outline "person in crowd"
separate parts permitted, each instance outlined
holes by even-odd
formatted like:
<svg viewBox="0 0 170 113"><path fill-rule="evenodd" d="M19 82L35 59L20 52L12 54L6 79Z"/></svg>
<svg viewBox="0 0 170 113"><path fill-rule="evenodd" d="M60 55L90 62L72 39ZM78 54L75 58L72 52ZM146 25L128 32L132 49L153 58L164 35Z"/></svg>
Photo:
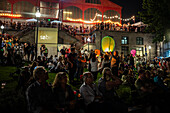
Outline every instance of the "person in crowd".
<svg viewBox="0 0 170 113"><path fill-rule="evenodd" d="M0 47L2 47L2 37L0 35Z"/></svg>
<svg viewBox="0 0 170 113"><path fill-rule="evenodd" d="M53 63L53 55L51 55L48 59L48 64L49 62Z"/></svg>
<svg viewBox="0 0 170 113"><path fill-rule="evenodd" d="M4 64L4 60L3 62L4 57L3 54L4 54L4 50L3 47L0 47L0 64Z"/></svg>
<svg viewBox="0 0 170 113"><path fill-rule="evenodd" d="M63 46L63 47L60 51L61 55L65 56L66 52L65 50L65 46Z"/></svg>
<svg viewBox="0 0 170 113"><path fill-rule="evenodd" d="M31 56L31 61L35 60L34 59L35 53L35 47L33 43L31 46L31 54L30 52Z"/></svg>
<svg viewBox="0 0 170 113"><path fill-rule="evenodd" d="M58 62L59 58L58 54L57 56L56 54L53 58L53 63L56 64Z"/></svg>
<svg viewBox="0 0 170 113"><path fill-rule="evenodd" d="M40 52L41 58L43 56L43 52L44 48L43 49L43 44L41 44L40 48Z"/></svg>
<svg viewBox="0 0 170 113"><path fill-rule="evenodd" d="M27 57L28 61L27 59L28 63L30 60L30 56L32 48L31 47L30 43L27 43L27 48L26 46L27 53L26 51L27 55Z"/></svg>
<svg viewBox="0 0 170 113"><path fill-rule="evenodd" d="M127 105L125 105L123 101L121 101L116 92L115 89L117 87L121 84L122 84L122 81L116 76L112 74L112 70L109 68L107 67L103 69L102 76L99 80L98 83L99 90L102 94L103 95L104 103L105 112L106 112L127 113L128 111Z"/></svg>
<svg viewBox="0 0 170 113"><path fill-rule="evenodd" d="M91 71L92 75L93 73L94 81L96 81L98 73L98 64L99 62L97 58L96 59L96 55L93 51L92 53L92 57L90 59Z"/></svg>
<svg viewBox="0 0 170 113"><path fill-rule="evenodd" d="M23 91L25 91L27 87L27 83L31 76L31 74L29 70L29 66L24 66L22 71L21 72L21 73L18 80L18 88L22 90Z"/></svg>
<svg viewBox="0 0 170 113"><path fill-rule="evenodd" d="M77 70L77 53L75 53L75 49L73 46L71 49L71 54L70 52L67 58L67 62L69 63L69 80L71 84L74 82L74 75L76 74Z"/></svg>
<svg viewBox="0 0 170 113"><path fill-rule="evenodd" d="M38 62L35 61L34 60L30 66L30 70L31 76L33 76L33 72L36 66L38 66Z"/></svg>
<svg viewBox="0 0 170 113"><path fill-rule="evenodd" d="M43 62L41 56L38 56L37 58L38 66L43 66Z"/></svg>
<svg viewBox="0 0 170 113"><path fill-rule="evenodd" d="M43 48L43 52L45 57L47 58L48 56L48 49L44 44Z"/></svg>
<svg viewBox="0 0 170 113"><path fill-rule="evenodd" d="M55 72L66 72L68 75L68 72L67 72L65 64L63 63L63 59L61 55L59 58L59 60L56 67L55 68Z"/></svg>
<svg viewBox="0 0 170 113"><path fill-rule="evenodd" d="M83 74L86 61L85 57L83 53L81 53L80 49L78 52L78 63L77 61L78 65L77 74L76 75L77 81L80 80L80 76Z"/></svg>
<svg viewBox="0 0 170 113"><path fill-rule="evenodd" d="M99 91L97 86L94 82L93 80L93 76L91 72L85 72L84 74L83 72L84 82L81 86L80 89L80 93L84 101L85 106L86 108L86 112L88 113L92 113L96 112L98 113L102 113L102 109L100 108L103 108L102 103L102 95Z"/></svg>
<svg viewBox="0 0 170 113"><path fill-rule="evenodd" d="M118 73L119 61L120 59L118 55L118 51L116 51L115 51L113 56L112 54L111 61L111 67L113 75L117 76L118 78Z"/></svg>
<svg viewBox="0 0 170 113"><path fill-rule="evenodd" d="M10 66L12 63L12 50L10 44L7 44L7 61Z"/></svg>
<svg viewBox="0 0 170 113"><path fill-rule="evenodd" d="M167 91L168 93L169 90L167 86L165 85L163 80L165 79L163 78L164 76L163 77L164 73L162 70L158 70L158 73L157 76L156 75L153 79L155 84L156 82L156 85L165 91Z"/></svg>
<svg viewBox="0 0 170 113"><path fill-rule="evenodd" d="M58 73L57 73L52 85L52 89L54 97L54 104L58 110L62 110L62 112L74 113L76 102L75 98L74 93L71 86L67 84L67 77L65 72L60 72Z"/></svg>
<svg viewBox="0 0 170 113"><path fill-rule="evenodd" d="M24 58L26 61L27 55L28 50L26 49L28 49L27 46L28 46L27 43L24 43L24 48L23 46L24 54Z"/></svg>
<svg viewBox="0 0 170 113"><path fill-rule="evenodd" d="M122 84L126 84L125 85L129 84L129 81L128 70L126 69L123 74L121 78L122 82Z"/></svg>
<svg viewBox="0 0 170 113"><path fill-rule="evenodd" d="M48 64L48 60L44 55L42 58L42 65L46 68L48 68L47 62Z"/></svg>
<svg viewBox="0 0 170 113"><path fill-rule="evenodd" d="M156 86L152 83L154 82L151 82L149 78L151 77L145 75L145 70L141 69L139 72L139 76L135 82L135 85L139 92L139 94L143 95L146 94L152 93L155 87Z"/></svg>
<svg viewBox="0 0 170 113"><path fill-rule="evenodd" d="M130 66L131 64L133 70L134 67L134 59L131 53L130 55Z"/></svg>
<svg viewBox="0 0 170 113"><path fill-rule="evenodd" d="M151 112L155 112L156 111L162 113L160 112L164 112L166 111L167 113L167 109L169 111L167 108L167 104L165 103L169 103L169 99L170 99L168 95L169 95L169 91L168 93L164 88L159 86L157 81L156 84L151 79L149 74L146 74L145 70L140 70L139 72L139 76L137 80L135 81L135 85L140 95L141 101L141 102L145 107L149 107L151 108ZM161 73L162 72L158 73L161 74Z"/></svg>
<svg viewBox="0 0 170 113"><path fill-rule="evenodd" d="M110 60L108 55L106 53L104 56L104 60L102 60L101 67L100 71L102 72L105 67L109 67L110 69Z"/></svg>
<svg viewBox="0 0 170 113"><path fill-rule="evenodd" d="M34 68L33 76L36 81L29 86L26 91L26 98L28 106L28 111L31 113L38 113L47 112L51 110L52 102L52 92L51 88L46 81L47 79L48 81L48 73L45 69L45 68L41 66L37 66L35 70Z"/></svg>

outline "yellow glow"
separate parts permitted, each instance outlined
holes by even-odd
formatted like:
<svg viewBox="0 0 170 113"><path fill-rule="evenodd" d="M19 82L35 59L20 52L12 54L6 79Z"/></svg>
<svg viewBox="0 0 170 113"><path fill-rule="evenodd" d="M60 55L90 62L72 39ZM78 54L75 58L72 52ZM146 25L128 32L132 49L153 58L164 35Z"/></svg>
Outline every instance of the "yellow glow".
<svg viewBox="0 0 170 113"><path fill-rule="evenodd" d="M68 12L64 11L63 13L68 14L72 14L72 12Z"/></svg>
<svg viewBox="0 0 170 113"><path fill-rule="evenodd" d="M74 19L67 17L67 20L72 21L78 22L91 23L100 23L103 22L99 20L95 21L92 21L92 18L91 21L87 21L80 19ZM118 22L114 22L110 20L104 21L106 23L112 23L117 24L121 26L122 25Z"/></svg>
<svg viewBox="0 0 170 113"><path fill-rule="evenodd" d="M4 13L0 13L0 16L6 16L17 17L21 17L21 15L19 14L14 14Z"/></svg>
<svg viewBox="0 0 170 113"><path fill-rule="evenodd" d="M105 52L113 52L113 51L115 47L115 42L112 37L107 36L102 39L102 44L101 42L102 46L101 44L102 47L102 50Z"/></svg>

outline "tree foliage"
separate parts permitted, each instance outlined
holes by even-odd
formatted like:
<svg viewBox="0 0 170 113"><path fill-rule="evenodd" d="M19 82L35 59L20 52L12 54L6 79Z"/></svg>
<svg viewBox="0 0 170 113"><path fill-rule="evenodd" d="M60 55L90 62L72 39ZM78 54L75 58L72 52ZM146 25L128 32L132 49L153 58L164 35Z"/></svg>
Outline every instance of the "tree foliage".
<svg viewBox="0 0 170 113"><path fill-rule="evenodd" d="M165 36L166 30L170 28L170 0L143 0L143 11L139 12L139 14L142 20L145 24L149 24L148 25L147 31L155 34L156 35L154 41L155 42L161 42L163 40L163 36Z"/></svg>

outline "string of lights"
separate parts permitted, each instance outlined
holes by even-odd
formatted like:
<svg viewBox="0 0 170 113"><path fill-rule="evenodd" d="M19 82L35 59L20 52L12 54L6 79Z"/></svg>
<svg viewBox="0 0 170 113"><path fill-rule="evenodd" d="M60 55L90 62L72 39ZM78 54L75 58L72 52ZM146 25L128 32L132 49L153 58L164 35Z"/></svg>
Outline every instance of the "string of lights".
<svg viewBox="0 0 170 113"><path fill-rule="evenodd" d="M13 17L21 17L21 15L19 14L14 14L4 13L0 13L0 16L4 16Z"/></svg>
<svg viewBox="0 0 170 113"><path fill-rule="evenodd" d="M131 20L135 20L135 16L133 16L129 18L124 19L119 17L118 15L113 16L109 17L108 18L105 14L104 16L103 14L103 18L110 19L114 19L115 18L123 21L127 21L126 22ZM94 18L90 20L93 21L95 20L97 16L100 17L102 17L102 15L97 13L96 13Z"/></svg>

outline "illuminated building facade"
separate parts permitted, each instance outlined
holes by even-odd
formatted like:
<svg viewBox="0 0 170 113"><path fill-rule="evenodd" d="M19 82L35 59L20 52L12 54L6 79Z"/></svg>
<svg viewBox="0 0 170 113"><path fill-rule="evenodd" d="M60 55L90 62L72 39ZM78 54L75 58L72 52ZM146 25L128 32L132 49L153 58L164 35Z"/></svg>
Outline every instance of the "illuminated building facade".
<svg viewBox="0 0 170 113"><path fill-rule="evenodd" d="M43 19L52 19L54 20L59 19L59 16L63 22L76 23L94 24L104 22L115 22L120 25L122 19L121 18L121 13L122 7L108 0L0 0L0 17L3 18L16 19L14 18L20 19L24 19L35 18L35 14L37 10L37 8L40 9L41 17Z"/></svg>

